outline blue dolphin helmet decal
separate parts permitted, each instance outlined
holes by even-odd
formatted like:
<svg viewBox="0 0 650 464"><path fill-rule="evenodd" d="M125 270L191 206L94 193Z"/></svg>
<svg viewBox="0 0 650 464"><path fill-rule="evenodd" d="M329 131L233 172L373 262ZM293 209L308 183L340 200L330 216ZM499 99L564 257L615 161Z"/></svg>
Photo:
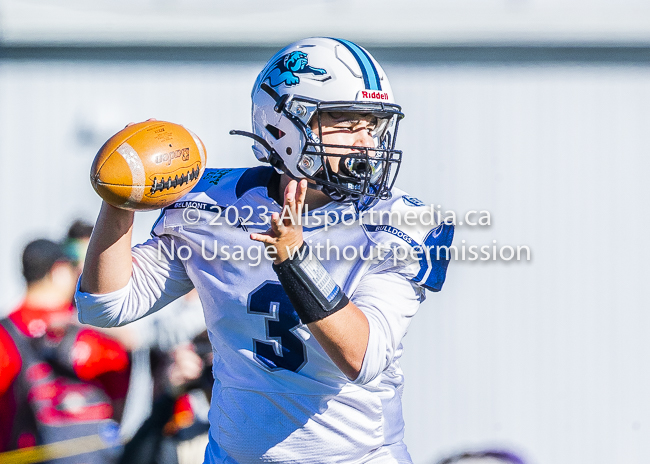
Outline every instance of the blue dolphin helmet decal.
<svg viewBox="0 0 650 464"><path fill-rule="evenodd" d="M324 69L312 67L308 63L308 55L300 51L293 51L279 58L273 65L262 81L264 82L268 81L271 87L276 87L282 83L289 87L297 84L301 81L297 74L304 73L309 73L317 75L323 75L328 72Z"/></svg>

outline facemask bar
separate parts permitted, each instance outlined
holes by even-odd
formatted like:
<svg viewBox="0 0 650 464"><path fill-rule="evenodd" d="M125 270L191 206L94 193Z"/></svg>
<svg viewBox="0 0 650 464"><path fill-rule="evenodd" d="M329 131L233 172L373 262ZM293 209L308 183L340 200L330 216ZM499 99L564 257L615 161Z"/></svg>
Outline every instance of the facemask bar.
<svg viewBox="0 0 650 464"><path fill-rule="evenodd" d="M387 199L395 181L401 161L402 152L394 149L399 121L404 117L398 105L379 102L366 102L346 101L320 102L296 96L285 101L283 112L305 133L306 143L298 163L298 169L305 177L315 180L330 197L337 201L355 201L365 197L372 199ZM375 141L375 147L364 147L326 144L322 143L322 129L321 114L325 112L368 114L377 117L377 124L372 135ZM345 155L328 153L328 149L344 149L352 151ZM313 117L317 117L317 133L311 129L310 122ZM339 168L337 173L332 170L330 163L335 163Z"/></svg>
<svg viewBox="0 0 650 464"><path fill-rule="evenodd" d="M356 152L345 154L334 154L320 151L329 148L342 148L347 149L351 146L341 145L308 143L304 154L313 157L319 157L324 168L312 177L323 186L322 190L333 199L338 201L357 200L365 197L383 199L388 199L401 163L402 152L398 150L389 150L366 147L355 147ZM333 171L331 164L337 164L339 168L338 172ZM353 167L354 171L351 171L349 166Z"/></svg>

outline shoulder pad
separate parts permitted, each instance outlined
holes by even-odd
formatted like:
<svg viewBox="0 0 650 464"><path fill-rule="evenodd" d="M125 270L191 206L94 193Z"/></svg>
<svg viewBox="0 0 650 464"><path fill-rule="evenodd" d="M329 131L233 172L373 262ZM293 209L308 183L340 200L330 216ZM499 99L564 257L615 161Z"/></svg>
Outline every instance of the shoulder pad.
<svg viewBox="0 0 650 464"><path fill-rule="evenodd" d="M454 232L454 226L451 224L443 223L428 232L423 241L423 247L419 255L419 262L420 268L416 276L412 280L419 285L431 291L440 291L445 280L450 257L449 248L452 244Z"/></svg>
<svg viewBox="0 0 650 464"><path fill-rule="evenodd" d="M394 254L400 253L407 258L403 259L402 273L419 285L431 291L440 291L445 279L449 258L448 248L452 243L455 227L451 224L436 222L439 218L432 207L398 189L393 189L393 197L389 200L380 202L362 215L362 224L368 238L379 247L393 249Z"/></svg>
<svg viewBox="0 0 650 464"><path fill-rule="evenodd" d="M156 236L171 232L185 224L185 220L183 216L183 210L190 208L200 210L209 210L217 206L226 207L236 202L238 198L237 187L241 178L245 177L247 172L255 169L240 168L236 169L212 169L206 169L195 187L178 201L162 209L161 213L152 228L151 235Z"/></svg>
<svg viewBox="0 0 650 464"><path fill-rule="evenodd" d="M196 197L203 193L214 199L219 199L220 204L231 204L236 200L235 191L235 187L239 178L249 169L243 168L237 169L206 169L202 177L192 191L180 201Z"/></svg>

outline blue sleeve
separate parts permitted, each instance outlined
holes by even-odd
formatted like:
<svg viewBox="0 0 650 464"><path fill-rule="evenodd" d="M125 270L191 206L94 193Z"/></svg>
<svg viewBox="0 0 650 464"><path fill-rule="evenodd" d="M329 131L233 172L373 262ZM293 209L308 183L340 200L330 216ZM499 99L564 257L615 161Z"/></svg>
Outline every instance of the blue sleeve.
<svg viewBox="0 0 650 464"><path fill-rule="evenodd" d="M443 223L428 232L423 241L423 248L419 253L420 270L413 281L428 290L436 292L441 290L445 279L450 256L449 249L453 241L454 229L454 225Z"/></svg>

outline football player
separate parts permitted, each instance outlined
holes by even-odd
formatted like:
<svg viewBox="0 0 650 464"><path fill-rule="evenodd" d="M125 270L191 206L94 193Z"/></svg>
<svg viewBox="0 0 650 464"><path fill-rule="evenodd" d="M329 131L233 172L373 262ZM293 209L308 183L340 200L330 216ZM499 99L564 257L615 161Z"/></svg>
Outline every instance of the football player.
<svg viewBox="0 0 650 464"><path fill-rule="evenodd" d="M281 462L285 463L412 462L403 441L401 341L427 290L439 291L444 281L448 262L439 247L451 245L454 226L414 220L428 210L422 202L393 187L403 154L394 147L399 121L403 116L383 69L365 49L343 39L311 38L292 43L274 56L260 73L252 90L252 132L232 131L253 138L255 156L270 165L244 169L208 169L190 195L164 210L153 228L151 240L130 249L133 213L103 204L87 254L84 271L76 297L81 322L107 327L123 325L153 312L196 287L200 297L214 354L214 383L210 416L210 440L204 461L211 463Z"/></svg>

